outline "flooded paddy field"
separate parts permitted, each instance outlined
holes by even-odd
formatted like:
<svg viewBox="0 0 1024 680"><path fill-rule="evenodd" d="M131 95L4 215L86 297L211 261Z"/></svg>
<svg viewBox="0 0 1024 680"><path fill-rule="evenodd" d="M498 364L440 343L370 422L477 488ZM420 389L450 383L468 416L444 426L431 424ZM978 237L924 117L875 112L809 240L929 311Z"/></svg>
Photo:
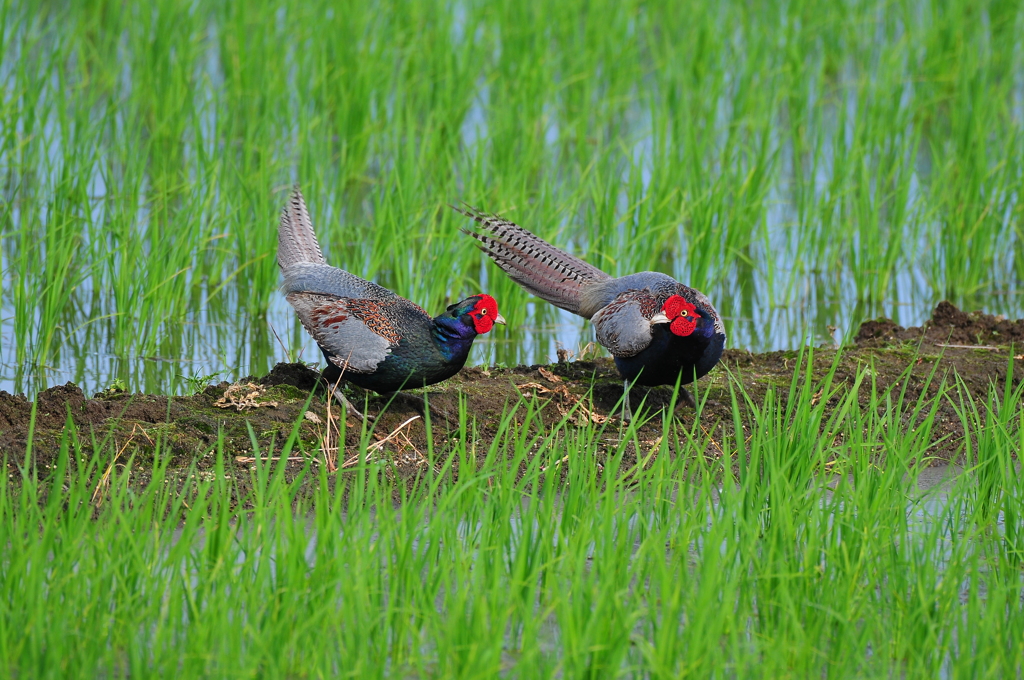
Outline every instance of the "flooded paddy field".
<svg viewBox="0 0 1024 680"><path fill-rule="evenodd" d="M463 1L218 3L207 0L0 2L0 461L0 675L14 677L297 677L592 678L1021 677L1024 666L1024 390L1021 380L1024 304L1024 7L1009 0L626 2ZM341 387L371 420L344 416L316 382L321 356L279 291L276 218L293 185L300 184L328 262L385 286L433 313L480 291L493 295L508 325L477 339L465 370L444 383L387 397ZM614 276L655 269L702 290L721 313L729 339L722 363L692 387L692 402L670 388L633 390L634 421L620 420L621 382L588 323L530 297L479 254L450 205L462 202L507 217Z"/></svg>

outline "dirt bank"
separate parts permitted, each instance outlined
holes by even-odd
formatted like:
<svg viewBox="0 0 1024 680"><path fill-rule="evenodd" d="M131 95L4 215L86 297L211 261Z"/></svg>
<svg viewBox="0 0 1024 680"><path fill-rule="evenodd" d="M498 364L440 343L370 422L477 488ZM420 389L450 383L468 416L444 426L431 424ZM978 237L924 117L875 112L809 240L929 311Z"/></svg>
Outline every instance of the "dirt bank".
<svg viewBox="0 0 1024 680"><path fill-rule="evenodd" d="M268 375L240 380L237 388L223 382L192 396L173 397L119 392L99 393L90 398L72 383L47 389L38 395L31 457L40 471L53 463L69 416L73 420L82 443L75 451L89 453L94 437L107 459L116 449L119 462L134 456L137 470L151 464L155 449L170 457L171 470L187 471L194 462L200 475L213 466L213 451L221 439L228 455L229 473L248 478L255 436L262 456L277 455L299 421L294 469L302 469L304 456L323 457L319 448L328 428L327 402L316 371L301 364L280 364ZM445 383L390 399L354 388L345 388L351 401L377 415L371 440L378 443L404 422L423 413L422 395L425 391L433 412L433 461L426 460L427 433L422 416L405 426L400 433L375 447L374 455L390 464L391 474L407 475L444 460L452 448L453 432L457 432L460 401L474 422L477 440L490 444L502 414L523 395L541 407L541 418L533 428L549 427L575 406L572 426L603 422L617 434L619 422L612 410L621 394L621 384L610 358L506 369L469 368ZM1009 357L1024 345L1024 321L1010 321L980 313L967 314L944 301L923 327L904 329L885 319L864 323L851 346L842 349L837 377L848 384L862 367L871 365L879 388L893 384L913 364L906 390L911 399L919 395L936 363L939 376L958 374L974 394L983 395L991 383L1004 384ZM757 354L729 349L716 370L699 382L700 398L707 397L701 420L717 441L732 432L732 415L727 370L737 377L757 404L772 385L787 391L798 363L798 350ZM0 392L0 454L5 455L11 479L24 459L33 404L21 396ZM672 397L670 388L634 391L634 406L646 395L648 414L655 417L640 430L640 442L653 441L661 434L661 415ZM941 457L956 459L963 431L951 405L941 406L935 436L945 438L936 452ZM349 416L343 445L336 453L338 467L361 452L359 424ZM822 375L835 359L835 348L815 348L814 374ZM685 424L695 418L692 406L679 404L674 415ZM306 408L311 390L317 390Z"/></svg>

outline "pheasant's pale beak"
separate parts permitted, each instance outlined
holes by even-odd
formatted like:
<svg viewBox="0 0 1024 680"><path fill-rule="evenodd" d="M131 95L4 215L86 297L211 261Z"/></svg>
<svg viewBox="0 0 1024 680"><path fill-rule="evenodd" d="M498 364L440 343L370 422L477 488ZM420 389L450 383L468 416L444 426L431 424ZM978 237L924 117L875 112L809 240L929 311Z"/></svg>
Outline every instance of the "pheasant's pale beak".
<svg viewBox="0 0 1024 680"><path fill-rule="evenodd" d="M653 316L652 316L650 321L651 325L662 323L670 323L671 319L663 312L659 311Z"/></svg>
<svg viewBox="0 0 1024 680"><path fill-rule="evenodd" d="M499 324L505 325L506 321L504 317L499 313L494 318L494 323Z"/></svg>

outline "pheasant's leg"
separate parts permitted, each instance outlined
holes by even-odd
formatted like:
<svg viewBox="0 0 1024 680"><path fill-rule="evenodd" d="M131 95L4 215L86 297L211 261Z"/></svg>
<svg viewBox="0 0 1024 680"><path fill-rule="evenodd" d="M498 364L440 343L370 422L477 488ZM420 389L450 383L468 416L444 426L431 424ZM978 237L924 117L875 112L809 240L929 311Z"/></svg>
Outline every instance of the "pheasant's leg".
<svg viewBox="0 0 1024 680"><path fill-rule="evenodd" d="M332 388L331 393L338 402L346 409L348 413L353 415L359 419L365 422L368 418L358 410L347 398L340 390Z"/></svg>
<svg viewBox="0 0 1024 680"><path fill-rule="evenodd" d="M329 394L340 404L344 406L348 413L353 415L363 422L367 421L366 416L359 411L345 396L339 388L343 373L337 367L330 363L321 373L321 378L326 384Z"/></svg>
<svg viewBox="0 0 1024 680"><path fill-rule="evenodd" d="M628 422L632 420L631 408L629 395L630 391L630 382L627 378L624 382L624 386L622 404L622 418L623 422Z"/></svg>

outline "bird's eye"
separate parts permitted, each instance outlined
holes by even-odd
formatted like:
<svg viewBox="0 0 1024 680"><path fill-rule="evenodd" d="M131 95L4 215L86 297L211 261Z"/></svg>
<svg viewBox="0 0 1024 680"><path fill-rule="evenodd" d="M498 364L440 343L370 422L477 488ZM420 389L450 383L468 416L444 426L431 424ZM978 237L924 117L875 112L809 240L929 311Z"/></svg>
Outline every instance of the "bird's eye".
<svg viewBox="0 0 1024 680"><path fill-rule="evenodd" d="M488 310L485 308L480 311L481 315L486 315Z"/></svg>
<svg viewBox="0 0 1024 680"><path fill-rule="evenodd" d="M688 316L688 311L684 309L680 312L680 316L684 317Z"/></svg>

